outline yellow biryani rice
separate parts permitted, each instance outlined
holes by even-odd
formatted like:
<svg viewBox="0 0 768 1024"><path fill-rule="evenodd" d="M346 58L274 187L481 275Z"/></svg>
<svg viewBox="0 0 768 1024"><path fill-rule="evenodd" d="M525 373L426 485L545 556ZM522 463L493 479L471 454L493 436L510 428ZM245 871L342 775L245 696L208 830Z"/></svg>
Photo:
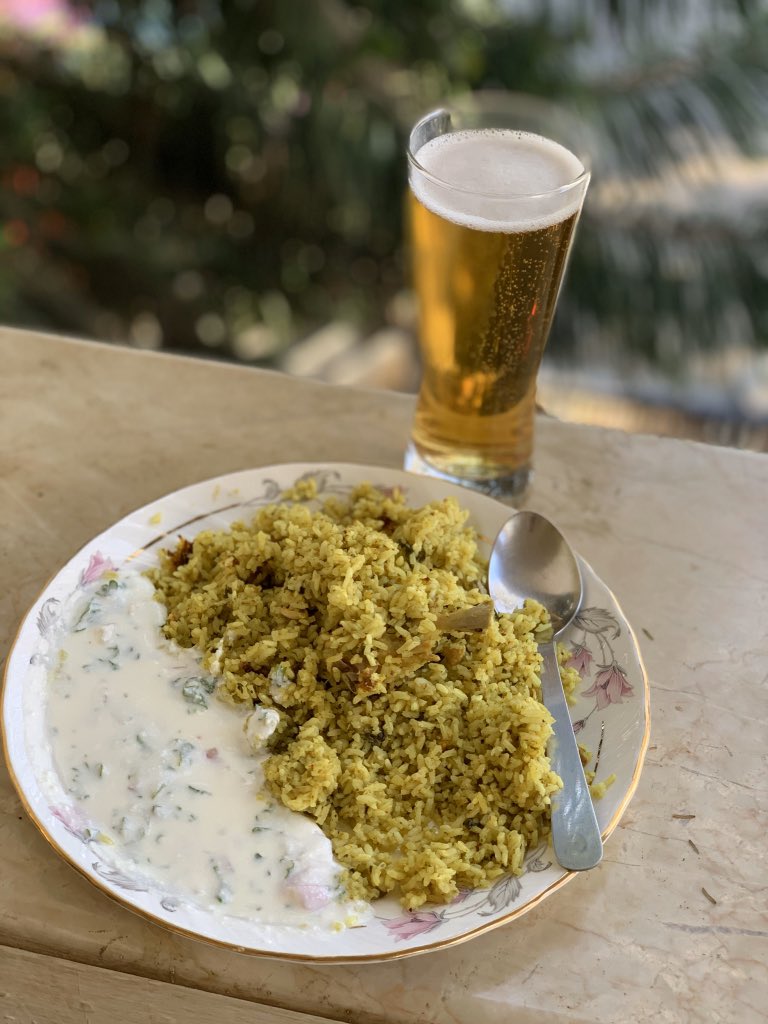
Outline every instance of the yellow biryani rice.
<svg viewBox="0 0 768 1024"><path fill-rule="evenodd" d="M183 647L199 647L210 670L219 676L219 695L233 701L275 708L281 715L264 769L268 787L286 806L314 818L332 842L336 857L346 869L348 896L371 899L394 890L407 908L450 900L460 889L486 886L505 872L521 872L525 853L549 833L550 800L561 785L544 752L553 719L540 701L538 640L549 629L545 610L532 602L513 615L497 615L486 609L485 568L468 515L452 498L409 509L401 494L359 485L348 498L333 498L315 509L313 482L306 482L288 496L292 500L260 509L251 523L202 534L161 555L160 567L148 573L168 611L165 634ZM486 628L467 629L467 608L470 621L488 611ZM579 675L564 669L565 689L572 691Z"/></svg>

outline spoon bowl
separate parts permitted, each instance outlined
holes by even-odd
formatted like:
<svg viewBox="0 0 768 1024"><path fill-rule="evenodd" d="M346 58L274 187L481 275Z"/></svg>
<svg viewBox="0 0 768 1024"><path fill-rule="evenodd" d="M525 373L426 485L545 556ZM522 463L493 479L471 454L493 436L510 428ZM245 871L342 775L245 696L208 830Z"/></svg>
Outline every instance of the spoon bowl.
<svg viewBox="0 0 768 1024"><path fill-rule="evenodd" d="M497 611L510 613L521 607L526 599L534 599L547 609L552 625L552 638L540 644L542 659L541 681L542 701L553 716L553 733L547 749L552 767L562 780L564 788L553 798L551 819L553 846L558 862L569 870L585 870L595 866L602 857L602 842L562 686L555 642L577 614L583 597L583 583L577 559L564 537L548 519L528 510L515 513L501 529L494 543L489 564L488 587Z"/></svg>
<svg viewBox="0 0 768 1024"><path fill-rule="evenodd" d="M520 511L510 518L501 529L494 543L489 566L489 590L498 611L512 611L522 606L526 598L535 600L547 608L552 624L554 637L558 637L568 626L580 607L583 595L583 581L577 560L566 540L553 524L543 516L531 511Z"/></svg>

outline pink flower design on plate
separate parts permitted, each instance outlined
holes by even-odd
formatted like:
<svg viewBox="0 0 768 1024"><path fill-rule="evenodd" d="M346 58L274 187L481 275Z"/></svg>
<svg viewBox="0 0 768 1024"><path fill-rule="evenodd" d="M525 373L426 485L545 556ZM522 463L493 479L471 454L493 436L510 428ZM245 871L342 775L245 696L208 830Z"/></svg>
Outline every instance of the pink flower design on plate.
<svg viewBox="0 0 768 1024"><path fill-rule="evenodd" d="M408 940L431 931L439 925L443 919L442 915L433 911L427 912L421 912L415 911L393 920L383 922L388 930L399 940Z"/></svg>
<svg viewBox="0 0 768 1024"><path fill-rule="evenodd" d="M82 841L86 841L88 837L88 831L84 816L74 807L63 805L48 807L53 816L57 818L71 834Z"/></svg>
<svg viewBox="0 0 768 1024"><path fill-rule="evenodd" d="M101 553L97 551L90 558L87 568L81 573L80 580L80 587L85 586L99 579L105 572L114 571L115 567L109 558L105 558Z"/></svg>
<svg viewBox="0 0 768 1024"><path fill-rule="evenodd" d="M623 703L623 698L627 696L634 696L633 688L627 679L625 671L615 662L609 666L602 666L596 676L592 686L581 694L586 697L595 696L598 710L602 710L611 704Z"/></svg>
<svg viewBox="0 0 768 1024"><path fill-rule="evenodd" d="M573 648L573 652L566 663L567 668L576 668L582 678L587 674L590 668L593 658L592 654L585 646L576 644Z"/></svg>
<svg viewBox="0 0 768 1024"><path fill-rule="evenodd" d="M468 898L473 895L474 890L465 888L461 888L458 892L456 896L452 899L450 905L455 905L459 904L463 902Z"/></svg>

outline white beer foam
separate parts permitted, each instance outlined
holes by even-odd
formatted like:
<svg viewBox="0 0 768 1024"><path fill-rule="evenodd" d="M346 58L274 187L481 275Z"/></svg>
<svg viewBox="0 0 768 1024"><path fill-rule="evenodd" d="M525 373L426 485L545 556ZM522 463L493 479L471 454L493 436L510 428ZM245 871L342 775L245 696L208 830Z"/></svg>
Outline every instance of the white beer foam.
<svg viewBox="0 0 768 1024"><path fill-rule="evenodd" d="M439 136L426 143L415 155L419 165L440 182L427 176L417 167L411 166L411 186L417 199L434 213L457 224L479 230L510 233L540 229L560 222L579 210L586 189L587 179L563 193L551 192L576 180L585 170L581 161L570 151L558 143L539 135L508 130L463 130Z"/></svg>

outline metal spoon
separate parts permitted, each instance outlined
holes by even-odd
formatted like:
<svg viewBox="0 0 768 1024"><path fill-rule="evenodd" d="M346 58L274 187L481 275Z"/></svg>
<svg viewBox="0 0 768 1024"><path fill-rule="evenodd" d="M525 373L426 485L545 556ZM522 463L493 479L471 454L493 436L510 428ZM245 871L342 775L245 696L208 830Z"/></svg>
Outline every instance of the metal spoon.
<svg viewBox="0 0 768 1024"><path fill-rule="evenodd" d="M553 799L551 821L554 852L560 864L569 870L585 870L593 867L602 859L602 841L573 730L559 672L555 642L576 615L582 600L583 586L578 563L567 541L550 521L533 511L520 511L511 517L501 529L494 543L490 560L488 581L489 591L497 611L511 612L521 607L526 598L533 598L548 610L553 626L553 640L539 645L543 660L541 674L542 700L554 718L553 735L550 740L548 751L552 768L562 778L563 788Z"/></svg>

